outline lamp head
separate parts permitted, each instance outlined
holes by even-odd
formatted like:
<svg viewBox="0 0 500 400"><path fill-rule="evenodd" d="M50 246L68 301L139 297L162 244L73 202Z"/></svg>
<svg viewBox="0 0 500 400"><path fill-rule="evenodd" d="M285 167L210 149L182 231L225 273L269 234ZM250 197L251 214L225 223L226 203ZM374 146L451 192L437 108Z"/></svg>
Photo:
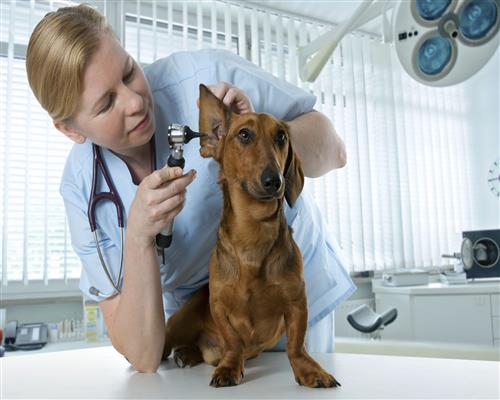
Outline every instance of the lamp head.
<svg viewBox="0 0 500 400"><path fill-rule="evenodd" d="M447 86L459 83L469 78L485 65L499 46L499 22L500 0L412 0L410 1L401 1L395 11L394 26L394 37L396 51L401 64L408 74L421 83L433 86Z"/></svg>

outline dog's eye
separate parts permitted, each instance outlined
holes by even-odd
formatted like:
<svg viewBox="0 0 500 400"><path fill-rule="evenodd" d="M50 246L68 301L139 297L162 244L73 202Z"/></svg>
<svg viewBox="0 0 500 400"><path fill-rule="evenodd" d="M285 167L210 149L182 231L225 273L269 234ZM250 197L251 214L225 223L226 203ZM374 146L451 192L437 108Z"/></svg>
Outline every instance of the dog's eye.
<svg viewBox="0 0 500 400"><path fill-rule="evenodd" d="M279 130L277 133L276 138L277 143L281 145L285 143L286 139L286 134L283 130Z"/></svg>
<svg viewBox="0 0 500 400"><path fill-rule="evenodd" d="M252 137L252 133L248 129L244 128L245 129L240 130L238 134L238 137L241 142L245 144L249 143L251 141Z"/></svg>

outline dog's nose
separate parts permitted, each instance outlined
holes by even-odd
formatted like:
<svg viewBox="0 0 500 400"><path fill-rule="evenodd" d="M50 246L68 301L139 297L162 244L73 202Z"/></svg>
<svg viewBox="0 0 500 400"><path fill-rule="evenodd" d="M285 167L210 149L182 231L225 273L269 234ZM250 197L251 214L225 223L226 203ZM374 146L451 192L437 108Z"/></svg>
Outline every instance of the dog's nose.
<svg viewBox="0 0 500 400"><path fill-rule="evenodd" d="M280 190L282 182L281 174L277 171L270 168L266 168L263 172L261 176L261 182L263 187L267 194L273 195Z"/></svg>

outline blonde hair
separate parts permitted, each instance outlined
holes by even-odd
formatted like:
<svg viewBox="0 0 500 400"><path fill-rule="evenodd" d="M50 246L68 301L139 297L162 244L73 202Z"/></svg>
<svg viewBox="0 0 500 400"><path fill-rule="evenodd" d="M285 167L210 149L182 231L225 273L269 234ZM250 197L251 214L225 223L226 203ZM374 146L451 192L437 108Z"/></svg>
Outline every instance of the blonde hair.
<svg viewBox="0 0 500 400"><path fill-rule="evenodd" d="M82 88L83 77L86 65L99 46L100 39L104 33L114 33L101 14L88 5L82 4L77 6L60 8L56 11L48 13L36 26L30 38L27 50L26 61L27 76L32 91L41 105L48 113L54 121L68 121L76 111Z"/></svg>

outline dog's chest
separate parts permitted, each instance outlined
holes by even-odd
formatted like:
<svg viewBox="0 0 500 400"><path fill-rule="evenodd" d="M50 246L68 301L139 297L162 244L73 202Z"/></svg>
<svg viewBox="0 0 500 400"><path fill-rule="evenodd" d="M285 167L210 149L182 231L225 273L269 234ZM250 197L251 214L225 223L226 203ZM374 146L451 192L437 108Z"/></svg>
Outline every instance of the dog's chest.
<svg viewBox="0 0 500 400"><path fill-rule="evenodd" d="M281 306L283 303L282 295L279 286L271 284L266 284L241 286L241 281L239 285L235 285L231 287L226 287L225 293L221 293L223 301L225 305L228 318L231 325L243 341L246 346L258 346L273 342L281 337L284 329L284 310Z"/></svg>

